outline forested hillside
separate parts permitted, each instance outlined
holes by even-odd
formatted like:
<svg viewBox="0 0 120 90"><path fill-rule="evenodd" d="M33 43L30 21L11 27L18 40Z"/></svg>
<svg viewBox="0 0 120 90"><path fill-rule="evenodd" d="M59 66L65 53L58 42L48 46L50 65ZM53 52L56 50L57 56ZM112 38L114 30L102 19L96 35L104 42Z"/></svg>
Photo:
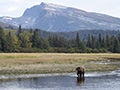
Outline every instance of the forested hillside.
<svg viewBox="0 0 120 90"><path fill-rule="evenodd" d="M39 30L38 32L40 37L47 38L50 36L55 36L56 34L59 38L61 36L68 40L68 39L72 39L76 38L76 34L78 33L81 40L83 39L87 40L88 36L88 34L92 35L96 37L98 37L98 36L100 32L102 36L106 36L107 32L111 37L111 35L118 36L118 35L120 32L119 30L115 31L117 30L82 30L70 32L50 32L42 30ZM31 31L29 29L26 31ZM35 30L30 29L33 31Z"/></svg>
<svg viewBox="0 0 120 90"><path fill-rule="evenodd" d="M71 32L61 33L63 32L56 33L48 32L37 29L34 30L30 29L22 29L20 25L18 31L14 30L8 31L10 30L5 30L0 27L0 52L6 52L4 53L13 52L50 52L56 52L63 53L61 52L68 53L97 53L101 52L102 53L111 52L116 53L120 53L120 32L118 31L112 31L94 30L84 30L76 32Z"/></svg>

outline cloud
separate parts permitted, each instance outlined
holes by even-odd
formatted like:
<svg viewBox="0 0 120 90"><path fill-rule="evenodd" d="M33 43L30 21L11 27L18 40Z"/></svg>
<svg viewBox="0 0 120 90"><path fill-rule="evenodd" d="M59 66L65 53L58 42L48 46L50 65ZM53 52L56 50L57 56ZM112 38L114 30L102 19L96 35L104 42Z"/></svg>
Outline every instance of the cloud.
<svg viewBox="0 0 120 90"><path fill-rule="evenodd" d="M18 7L11 7L7 10L10 11L14 11L18 10Z"/></svg>

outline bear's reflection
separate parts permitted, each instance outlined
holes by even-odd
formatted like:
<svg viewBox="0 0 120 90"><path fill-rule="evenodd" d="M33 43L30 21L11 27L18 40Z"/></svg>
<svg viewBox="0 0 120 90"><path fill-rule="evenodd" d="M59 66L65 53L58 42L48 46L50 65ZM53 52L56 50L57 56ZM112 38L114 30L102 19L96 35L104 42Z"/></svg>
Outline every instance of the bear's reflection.
<svg viewBox="0 0 120 90"><path fill-rule="evenodd" d="M83 77L77 77L77 85L79 86L83 86L85 82L85 78Z"/></svg>

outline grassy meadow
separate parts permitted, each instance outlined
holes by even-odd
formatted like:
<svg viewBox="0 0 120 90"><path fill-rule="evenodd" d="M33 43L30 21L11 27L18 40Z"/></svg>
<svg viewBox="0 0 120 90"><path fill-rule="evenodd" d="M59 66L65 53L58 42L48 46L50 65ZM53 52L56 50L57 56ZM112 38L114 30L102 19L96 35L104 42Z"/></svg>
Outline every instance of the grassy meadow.
<svg viewBox="0 0 120 90"><path fill-rule="evenodd" d="M89 54L83 53L78 54L76 53L67 53L69 54L63 53L0 53L0 73L1 75L10 74L35 74L52 73L67 73L76 72L75 69L78 66L84 66L86 68L86 72L96 72L111 71L115 70L120 69L120 63L116 64L100 64L95 62L101 62L105 63L112 62L120 62L120 54L106 53L93 53ZM110 61L111 60L113 61Z"/></svg>

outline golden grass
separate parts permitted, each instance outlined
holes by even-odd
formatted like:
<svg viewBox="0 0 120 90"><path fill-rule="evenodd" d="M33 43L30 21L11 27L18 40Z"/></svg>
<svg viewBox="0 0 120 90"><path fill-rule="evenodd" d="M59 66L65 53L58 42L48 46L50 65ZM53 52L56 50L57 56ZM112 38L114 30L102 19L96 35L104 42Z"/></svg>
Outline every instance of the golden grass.
<svg viewBox="0 0 120 90"><path fill-rule="evenodd" d="M19 74L36 73L62 73L75 72L75 68L78 66L82 66L81 65L85 67L87 72L96 71L108 71L115 70L119 68L120 68L120 64L113 65L112 63L111 65L101 64L91 63L92 61L97 62L99 61L100 62L102 61L107 62L108 59L116 59L120 61L120 54L106 53L100 53L94 54L96 53L90 54L92 53L88 54L84 53L80 54L74 53L73 54L71 53L65 54L67 53L0 53L0 74Z"/></svg>

